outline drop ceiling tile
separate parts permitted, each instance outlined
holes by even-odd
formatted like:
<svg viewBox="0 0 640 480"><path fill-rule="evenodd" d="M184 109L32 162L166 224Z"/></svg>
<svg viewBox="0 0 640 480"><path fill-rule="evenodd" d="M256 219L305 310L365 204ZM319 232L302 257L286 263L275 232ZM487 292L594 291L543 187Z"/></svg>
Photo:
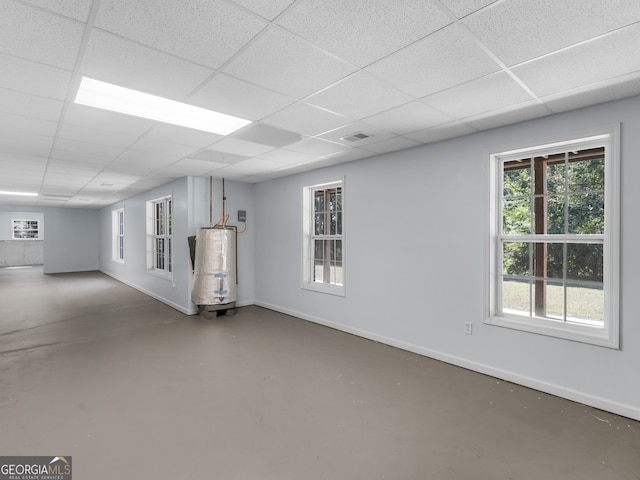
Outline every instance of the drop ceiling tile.
<svg viewBox="0 0 640 480"><path fill-rule="evenodd" d="M302 102L298 102L267 118L266 123L273 125L306 135L313 136L342 126L353 121L345 117Z"/></svg>
<svg viewBox="0 0 640 480"><path fill-rule="evenodd" d="M317 137L319 138L340 144L349 148L360 147L369 144L392 138L396 135L386 130L373 126L367 122L355 122L323 134ZM360 139L353 141L343 137L350 137L361 132L369 137Z"/></svg>
<svg viewBox="0 0 640 480"><path fill-rule="evenodd" d="M638 23L609 35L515 67L512 71L530 88L539 96L546 96L638 71L640 69L640 23Z"/></svg>
<svg viewBox="0 0 640 480"><path fill-rule="evenodd" d="M48 163L47 169L47 173L62 175L69 175L93 178L103 167L99 165L75 159L74 160L62 158L57 158L52 156Z"/></svg>
<svg viewBox="0 0 640 480"><path fill-rule="evenodd" d="M256 13L269 20L273 20L292 4L296 0L270 0L268 3L263 0L233 0L233 2L246 8Z"/></svg>
<svg viewBox="0 0 640 480"><path fill-rule="evenodd" d="M355 119L361 119L409 102L414 99L399 91L366 72L362 71L308 98L306 102Z"/></svg>
<svg viewBox="0 0 640 480"><path fill-rule="evenodd" d="M61 69L29 61L21 58L0 54L0 88L5 88L11 90L32 94L59 100L64 100L66 96L68 87L71 80L71 73Z"/></svg>
<svg viewBox="0 0 640 480"><path fill-rule="evenodd" d="M29 6L17 2L3 1L0 5L0 51L49 65L64 68L69 70L73 69L80 47L84 29L82 23Z"/></svg>
<svg viewBox="0 0 640 480"><path fill-rule="evenodd" d="M138 117L122 114L88 106L70 103L67 108L64 119L65 124L103 130L107 132L120 133L136 136L140 136L158 123Z"/></svg>
<svg viewBox="0 0 640 480"><path fill-rule="evenodd" d="M187 102L194 105L227 114L250 120L258 120L283 108L295 101L294 99L251 84L224 74L218 74L201 88L193 95L188 98Z"/></svg>
<svg viewBox="0 0 640 480"><path fill-rule="evenodd" d="M371 151L366 150L358 148L351 148L351 149L333 154L325 156L325 158L321 160L322 165L325 166L334 165L362 159L367 158L374 156ZM319 160L316 164L320 163Z"/></svg>
<svg viewBox="0 0 640 480"><path fill-rule="evenodd" d="M299 1L284 15L276 20L278 24L326 50L358 66L363 67L424 37L452 22L449 15L437 7L434 3L421 0L405 0L397 4L392 4L384 0L353 0L346 2L340 0L306 1Z"/></svg>
<svg viewBox="0 0 640 480"><path fill-rule="evenodd" d="M340 152L349 149L346 146L337 144L336 143L315 138L311 138L295 144L288 146L287 150L304 153L311 155L324 156Z"/></svg>
<svg viewBox="0 0 640 480"><path fill-rule="evenodd" d="M462 18L493 3L498 0L441 0L444 5L453 13L459 18Z"/></svg>
<svg viewBox="0 0 640 480"><path fill-rule="evenodd" d="M292 35L277 28L270 28L236 58L225 68L225 72L253 83L295 98L302 98L341 79L355 71L355 68L327 54Z"/></svg>
<svg viewBox="0 0 640 480"><path fill-rule="evenodd" d="M259 144L239 139L228 137L207 148L214 151L249 157L258 156L274 149L274 147Z"/></svg>
<svg viewBox="0 0 640 480"><path fill-rule="evenodd" d="M181 157L174 155L164 155L136 150L129 149L109 164L107 168L111 171L126 173L134 175L146 175L159 170L177 162Z"/></svg>
<svg viewBox="0 0 640 480"><path fill-rule="evenodd" d="M165 141L170 138L172 143L193 147L194 149L203 148L216 142L224 138L223 136L198 130L167 124L159 123L142 137L149 140Z"/></svg>
<svg viewBox="0 0 640 480"><path fill-rule="evenodd" d="M453 118L419 101L415 101L373 116L367 118L366 123L382 129L401 135L428 128L441 124L451 122Z"/></svg>
<svg viewBox="0 0 640 480"><path fill-rule="evenodd" d="M233 135L233 138L244 140L251 142L280 148L301 141L303 138L301 134L259 123L247 126L238 133Z"/></svg>
<svg viewBox="0 0 640 480"><path fill-rule="evenodd" d="M629 97L640 95L640 71L632 74L627 75L611 80L600 82L550 96L542 97L542 101L554 112L561 112L579 109L590 105L623 99Z"/></svg>
<svg viewBox="0 0 640 480"><path fill-rule="evenodd" d="M560 2L553 0L541 0L533 2L526 0L512 0L497 3L463 20L464 24L493 52L505 63L510 66L554 51L640 21L640 3L636 0L567 0Z"/></svg>
<svg viewBox="0 0 640 480"><path fill-rule="evenodd" d="M10 137L0 136L0 151L7 155L23 155L43 157L48 157L54 141L54 137L40 135L36 135L30 132L13 132Z"/></svg>
<svg viewBox="0 0 640 480"><path fill-rule="evenodd" d="M102 164L107 163L116 157L122 152L122 148L75 140L63 138L58 138L52 151L51 156L56 158L85 161L89 163L93 163Z"/></svg>
<svg viewBox="0 0 640 480"><path fill-rule="evenodd" d="M87 21L93 0L24 0L25 2L48 10L83 22Z"/></svg>
<svg viewBox="0 0 640 480"><path fill-rule="evenodd" d="M0 139L4 139L8 140L15 138L16 134L21 134L27 138L29 134L52 138L55 136L57 128L57 122L35 118L31 118L17 115L0 112Z"/></svg>
<svg viewBox="0 0 640 480"><path fill-rule="evenodd" d="M456 119L468 117L495 110L531 100L531 96L506 73L499 72L452 88L426 97L421 100Z"/></svg>
<svg viewBox="0 0 640 480"><path fill-rule="evenodd" d="M478 130L484 130L517 123L545 116L552 112L540 102L532 99L531 101L497 110L487 113L465 119L464 123Z"/></svg>
<svg viewBox="0 0 640 480"><path fill-rule="evenodd" d="M42 97L18 92L0 89L0 112L10 113L24 117L29 117L56 122L60 119L63 105L62 101Z"/></svg>
<svg viewBox="0 0 640 480"><path fill-rule="evenodd" d="M138 136L120 133L106 132L102 130L77 126L68 124L63 124L58 135L59 139L66 139L75 140L81 142L87 142L110 147L114 150L123 151L137 140Z"/></svg>
<svg viewBox="0 0 640 480"><path fill-rule="evenodd" d="M370 66L367 70L416 97L421 97L471 80L499 70L499 65L483 51L470 34L458 25L452 25Z"/></svg>
<svg viewBox="0 0 640 480"><path fill-rule="evenodd" d="M249 156L239 155L206 149L190 156L190 158L205 161L217 163L221 163L227 165L238 163L248 159Z"/></svg>
<svg viewBox="0 0 640 480"><path fill-rule="evenodd" d="M147 93L181 101L208 77L212 74L212 70L191 63L96 29L93 29L80 70L83 75L102 81L137 90Z"/></svg>
<svg viewBox="0 0 640 480"><path fill-rule="evenodd" d="M259 156L259 158L287 165L299 163L305 163L317 159L319 155L309 154L282 149L277 149Z"/></svg>
<svg viewBox="0 0 640 480"><path fill-rule="evenodd" d="M258 174L284 167L284 164L274 161L268 160L261 158L252 158L225 168L221 173L234 171L234 173L241 172L251 174Z"/></svg>
<svg viewBox="0 0 640 480"><path fill-rule="evenodd" d="M150 138L143 136L130 146L131 149L138 150L161 154L176 155L182 158L191 155L197 148L190 146L174 143L173 141L161 140L154 138Z"/></svg>
<svg viewBox="0 0 640 480"><path fill-rule="evenodd" d="M417 141L423 144L425 144L462 136L477 132L478 131L468 125L456 121L448 124L438 126L418 132L406 135L409 138Z"/></svg>
<svg viewBox="0 0 640 480"><path fill-rule="evenodd" d="M379 154L402 150L414 147L420 145L420 143L414 140L402 136L398 136L390 139L366 145L361 147L362 149Z"/></svg>
<svg viewBox="0 0 640 480"><path fill-rule="evenodd" d="M223 163L209 162L201 160L191 159L187 158L170 165L155 170L153 175L160 176L180 177L187 176L201 176L220 169L226 167L227 165Z"/></svg>
<svg viewBox="0 0 640 480"><path fill-rule="evenodd" d="M140 0L133 2L117 0L102 0L95 26L172 54L212 68L218 68L266 26L267 22L256 17L226 2L211 0L190 0L178 2L171 0Z"/></svg>

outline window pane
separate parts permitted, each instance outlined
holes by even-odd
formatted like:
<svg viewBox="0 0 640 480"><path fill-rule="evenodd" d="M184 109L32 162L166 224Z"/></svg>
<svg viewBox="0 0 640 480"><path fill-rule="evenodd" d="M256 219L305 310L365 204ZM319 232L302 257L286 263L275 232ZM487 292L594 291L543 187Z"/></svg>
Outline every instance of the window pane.
<svg viewBox="0 0 640 480"><path fill-rule="evenodd" d="M568 201L569 221L569 233L578 234L604 234L604 194L600 192L582 193L581 194L569 195Z"/></svg>
<svg viewBox="0 0 640 480"><path fill-rule="evenodd" d="M314 217L314 234L317 235L323 235L325 232L325 217L324 213L316 213Z"/></svg>
<svg viewBox="0 0 640 480"><path fill-rule="evenodd" d="M314 195L314 212L317 213L324 213L325 209L324 195L324 191L316 191Z"/></svg>
<svg viewBox="0 0 640 480"><path fill-rule="evenodd" d="M522 199L505 199L503 202L503 233L506 235L514 235L531 234L531 202L529 198L524 198Z"/></svg>
<svg viewBox="0 0 640 480"><path fill-rule="evenodd" d="M509 313L530 316L531 300L531 286L529 282L525 280L503 279L502 286L502 295L503 311Z"/></svg>
<svg viewBox="0 0 640 480"><path fill-rule="evenodd" d="M569 163L568 178L570 192L604 191L604 157L595 159L576 161ZM585 154L589 151L585 150L576 154ZM594 151L599 150L604 154L604 149L594 149Z"/></svg>
<svg viewBox="0 0 640 480"><path fill-rule="evenodd" d="M503 184L503 196L508 197L529 196L531 193L531 163L530 159L525 159L506 162L504 163Z"/></svg>
<svg viewBox="0 0 640 480"><path fill-rule="evenodd" d="M548 198L547 205L547 214L546 233L553 234L565 234L565 199L564 195L560 196L555 195Z"/></svg>
<svg viewBox="0 0 640 480"><path fill-rule="evenodd" d="M567 321L575 323L588 323L597 326L602 326L604 322L604 292L602 283L593 284L575 283L569 283L567 286Z"/></svg>
<svg viewBox="0 0 640 480"><path fill-rule="evenodd" d="M563 194L565 190L565 166L564 161L561 163L548 163L546 168L547 184L547 193L551 195L558 194Z"/></svg>
<svg viewBox="0 0 640 480"><path fill-rule="evenodd" d="M564 276L563 268L564 244L560 243L535 243L533 249L534 271L534 276L543 279L551 279L562 280Z"/></svg>
<svg viewBox="0 0 640 480"><path fill-rule="evenodd" d="M603 282L603 244L596 244L576 243L567 245L567 279L601 283Z"/></svg>
<svg viewBox="0 0 640 480"><path fill-rule="evenodd" d="M503 274L524 277L530 276L530 258L531 244L527 242L503 242Z"/></svg>

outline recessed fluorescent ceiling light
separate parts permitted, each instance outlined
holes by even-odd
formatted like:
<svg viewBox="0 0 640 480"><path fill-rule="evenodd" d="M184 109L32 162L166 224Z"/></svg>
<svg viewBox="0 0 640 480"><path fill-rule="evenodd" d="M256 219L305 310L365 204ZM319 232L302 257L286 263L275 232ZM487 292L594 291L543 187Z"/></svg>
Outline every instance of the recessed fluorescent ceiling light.
<svg viewBox="0 0 640 480"><path fill-rule="evenodd" d="M25 192L5 191L0 191L0 195L7 195L26 196L38 196L38 194L37 193Z"/></svg>
<svg viewBox="0 0 640 480"><path fill-rule="evenodd" d="M83 77L75 99L75 103L127 114L222 135L227 135L252 122L251 121L190 105L103 82L94 79Z"/></svg>

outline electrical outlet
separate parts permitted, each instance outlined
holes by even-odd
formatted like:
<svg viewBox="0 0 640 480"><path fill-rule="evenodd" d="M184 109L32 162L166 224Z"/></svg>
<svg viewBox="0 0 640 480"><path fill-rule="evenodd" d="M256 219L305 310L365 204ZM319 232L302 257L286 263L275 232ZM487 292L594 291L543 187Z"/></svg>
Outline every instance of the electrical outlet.
<svg viewBox="0 0 640 480"><path fill-rule="evenodd" d="M472 322L465 322L464 325L464 333L468 335L471 335L472 333Z"/></svg>
<svg viewBox="0 0 640 480"><path fill-rule="evenodd" d="M238 210L238 221L241 222L246 222L246 210Z"/></svg>

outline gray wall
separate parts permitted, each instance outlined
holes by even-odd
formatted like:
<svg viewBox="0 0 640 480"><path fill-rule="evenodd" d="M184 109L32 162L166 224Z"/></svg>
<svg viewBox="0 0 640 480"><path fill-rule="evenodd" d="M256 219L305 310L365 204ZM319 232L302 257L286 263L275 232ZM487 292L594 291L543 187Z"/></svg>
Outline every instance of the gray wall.
<svg viewBox="0 0 640 480"><path fill-rule="evenodd" d="M258 184L255 190L256 217L255 286L256 303L297 316L618 413L640 419L640 382L635 381L640 363L640 322L636 321L640 308L639 281L633 266L640 264L640 250L634 247L640 232L636 210L640 202L640 191L635 184L640 176L640 97L479 133L461 138ZM489 149L525 144L618 122L622 123L621 170L621 260L621 350L617 350L543 336L484 324L487 277L485 272L487 200L485 154ZM301 212L302 186L345 176L346 298L300 290L301 254ZM466 321L473 322L473 335L463 334Z"/></svg>
<svg viewBox="0 0 640 480"><path fill-rule="evenodd" d="M31 218L42 219L42 231L43 237L41 255L44 273L57 273L96 270L98 266L99 239L98 234L98 210L42 207L28 207L0 206L0 224L2 224L2 218L15 218L15 212L19 212L22 218ZM30 261L39 254L31 249L24 254L28 256ZM7 227L6 235L10 235Z"/></svg>
<svg viewBox="0 0 640 480"><path fill-rule="evenodd" d="M38 265L43 263L44 214L40 211L33 210L29 207L0 207L0 267L31 265ZM39 220L40 232L40 240L12 240L12 220L19 219Z"/></svg>
<svg viewBox="0 0 640 480"><path fill-rule="evenodd" d="M183 313L192 314L197 312L197 307L191 302L192 272L187 238L197 233L198 228L209 226L209 178L184 177L168 184L115 204L100 210L100 270L109 275L174 307ZM146 267L146 202L169 194L173 195L173 242L174 264L173 279L169 280L148 273ZM239 268L238 305L253 304L253 228L238 237L238 264ZM236 209L246 209L251 218L253 207L253 186L226 181L227 212L234 214L228 223L235 226ZM112 261L112 211L123 207L125 211L125 264ZM214 224L222 215L220 181L215 181L213 219Z"/></svg>

